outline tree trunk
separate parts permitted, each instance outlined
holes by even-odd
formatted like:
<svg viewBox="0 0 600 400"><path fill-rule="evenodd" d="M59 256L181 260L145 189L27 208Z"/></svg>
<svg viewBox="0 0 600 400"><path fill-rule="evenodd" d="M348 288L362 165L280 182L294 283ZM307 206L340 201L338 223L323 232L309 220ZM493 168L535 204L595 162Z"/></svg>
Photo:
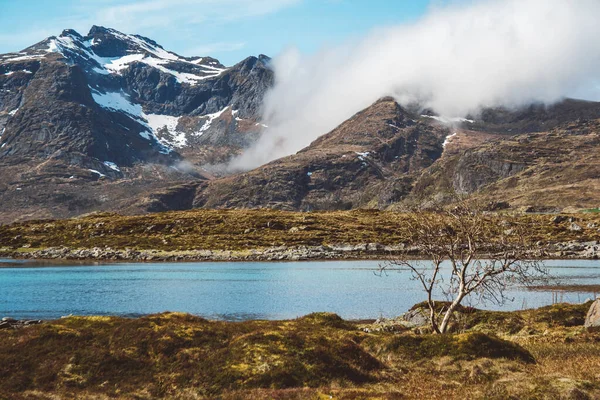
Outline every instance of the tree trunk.
<svg viewBox="0 0 600 400"><path fill-rule="evenodd" d="M433 304L431 303L429 303L430 311L430 321L433 331L433 332L438 334L442 333L439 328L437 323L436 316L435 308Z"/></svg>
<svg viewBox="0 0 600 400"><path fill-rule="evenodd" d="M439 328L439 332L443 334L446 333L450 319L452 316L455 310L458 306L464 297L464 294L459 294L459 295L452 303L449 307L445 314L441 324Z"/></svg>

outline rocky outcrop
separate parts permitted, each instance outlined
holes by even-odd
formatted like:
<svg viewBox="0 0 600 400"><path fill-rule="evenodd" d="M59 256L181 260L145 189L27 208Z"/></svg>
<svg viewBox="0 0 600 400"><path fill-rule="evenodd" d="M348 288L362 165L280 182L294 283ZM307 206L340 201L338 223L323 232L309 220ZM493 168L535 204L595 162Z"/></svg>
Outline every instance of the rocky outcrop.
<svg viewBox="0 0 600 400"><path fill-rule="evenodd" d="M31 326L40 324L43 322L40 320L19 320L9 317L3 317L0 322L0 330L9 329L20 329Z"/></svg>
<svg viewBox="0 0 600 400"><path fill-rule="evenodd" d="M188 210L192 208L193 203L197 188L200 185L197 183L190 183L168 188L162 191L153 193L146 198L141 199L140 204L147 212L156 212L173 211Z"/></svg>
<svg viewBox="0 0 600 400"><path fill-rule="evenodd" d="M109 208L127 212L140 212L190 208L194 190L182 190L180 184L192 183L212 177L201 165L223 163L254 142L262 129L259 110L263 95L273 83L273 73L268 66L269 57L250 57L229 69L212 57L183 57L168 51L149 38L125 34L112 29L94 26L85 37L70 29L19 52L0 55L0 183L1 222L15 219L66 217Z"/></svg>
<svg viewBox="0 0 600 400"><path fill-rule="evenodd" d="M600 299L596 299L591 305L589 310L587 314L584 326L589 331L600 331Z"/></svg>
<svg viewBox="0 0 600 400"><path fill-rule="evenodd" d="M527 166L525 163L517 162L510 160L500 159L493 153L472 151L464 154L458 161L452 179L452 186L455 192L459 194L470 194L487 185L514 175L524 170Z"/></svg>
<svg viewBox="0 0 600 400"><path fill-rule="evenodd" d="M306 148L294 155L277 160L247 173L208 182L200 187L193 206L200 208L216 208L225 207L256 208L265 207L289 210L323 210L350 209L360 207L385 207L400 200L410 192L412 183L416 176L442 155L442 145L448 129L422 121L401 107L392 99L386 98L354 116L333 131L319 138Z"/></svg>

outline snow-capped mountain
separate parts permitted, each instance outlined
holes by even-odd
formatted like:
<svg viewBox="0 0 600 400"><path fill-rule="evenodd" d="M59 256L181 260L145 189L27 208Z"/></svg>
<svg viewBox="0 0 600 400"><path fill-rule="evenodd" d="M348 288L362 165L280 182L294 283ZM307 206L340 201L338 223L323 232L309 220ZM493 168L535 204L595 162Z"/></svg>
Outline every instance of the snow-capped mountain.
<svg viewBox="0 0 600 400"><path fill-rule="evenodd" d="M121 138L115 141L105 138L103 146L109 148L107 154L88 154L100 160L128 166L154 157L161 162L183 155L195 164L225 160L247 145L260 131L258 111L264 92L272 83L272 73L267 67L268 57L249 58L229 69L211 57L186 58L166 50L150 39L96 26L85 37L72 30L67 30L57 37L51 37L18 53L0 55L0 129L2 133L0 159L18 153L19 139L28 139L19 115L25 113L23 106L29 103L29 112L46 112L48 104L42 104L40 97L46 97L50 93L37 90L33 94L28 89L47 79L51 90L60 81L69 87L70 97L65 99L65 90L61 88L61 99L75 108L87 108L104 123L108 123L106 137L116 134ZM217 159L210 160L203 156L215 135L218 139ZM144 154L123 155L132 144L144 147ZM79 124L71 115L62 120L71 125ZM53 107L55 116L64 112L64 108ZM114 169L98 168L110 174ZM146 143L140 143L138 138L132 139L136 135ZM235 137L239 130L241 138Z"/></svg>
<svg viewBox="0 0 600 400"><path fill-rule="evenodd" d="M98 181L120 185L125 182L132 187L139 184L141 190L171 185L208 174L201 166L222 163L239 153L256 139L262 128L260 121L260 107L264 93L273 84L273 73L268 66L267 56L250 57L231 67L226 67L217 60L206 56L187 58L168 51L151 39L94 26L85 37L72 30L64 30L60 36L48 38L20 52L0 55L0 189L6 189L1 202L15 204L16 209L27 209L46 189L61 194L56 201L61 208L67 196L83 196L80 184ZM82 202L81 210L87 210L88 197L102 198L90 192ZM24 200L28 187L32 190L30 198Z"/></svg>

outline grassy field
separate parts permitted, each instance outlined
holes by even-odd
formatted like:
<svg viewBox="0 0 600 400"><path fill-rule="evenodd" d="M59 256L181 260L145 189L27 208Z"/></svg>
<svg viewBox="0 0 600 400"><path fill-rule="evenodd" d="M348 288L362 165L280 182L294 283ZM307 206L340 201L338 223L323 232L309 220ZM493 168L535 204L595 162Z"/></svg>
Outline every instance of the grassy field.
<svg viewBox="0 0 600 400"><path fill-rule="evenodd" d="M376 324L347 322L333 314L315 314L289 321L215 322L184 314L162 314L136 319L109 317L73 317L16 330L0 330L0 399L47 399L66 398L89 399L149 399L153 398L190 399L218 398L227 399L397 399L414 398L443 399L586 399L600 396L600 334L585 332L582 325L589 304L583 305L556 305L540 309L515 312L491 312L464 308L454 323L452 335L432 335L398 326L395 333L376 331Z"/></svg>
<svg viewBox="0 0 600 400"><path fill-rule="evenodd" d="M266 248L280 246L317 246L321 245L378 243L384 245L393 245L410 242L411 232L405 223L407 215L402 213L368 210L300 213L269 210L197 210L193 211L162 213L138 216L122 216L114 214L94 215L76 219L49 221L34 221L10 225L0 226L0 248L31 249L66 246L76 248L110 247L114 249L160 250L171 251L202 250L241 250ZM582 229L577 232L569 229L572 223L567 218L559 223L552 222L555 216L547 215L516 215L490 214L486 221L492 229L509 229L511 225L519 224L527 227L528 240L532 242L551 243L573 240L585 241L600 240L600 214L584 213L571 216Z"/></svg>

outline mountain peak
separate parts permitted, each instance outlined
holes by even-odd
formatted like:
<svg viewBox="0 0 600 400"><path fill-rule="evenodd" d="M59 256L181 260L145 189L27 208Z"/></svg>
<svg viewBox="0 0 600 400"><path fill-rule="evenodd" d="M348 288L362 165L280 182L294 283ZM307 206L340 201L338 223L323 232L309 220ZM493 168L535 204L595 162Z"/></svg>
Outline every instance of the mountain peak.
<svg viewBox="0 0 600 400"><path fill-rule="evenodd" d="M93 36L99 34L108 33L109 31L109 29L102 26L94 25L93 25L90 30L87 36Z"/></svg>
<svg viewBox="0 0 600 400"><path fill-rule="evenodd" d="M64 29L60 36L63 37L67 36L74 37L78 39L82 40L83 38L78 32L72 29Z"/></svg>

